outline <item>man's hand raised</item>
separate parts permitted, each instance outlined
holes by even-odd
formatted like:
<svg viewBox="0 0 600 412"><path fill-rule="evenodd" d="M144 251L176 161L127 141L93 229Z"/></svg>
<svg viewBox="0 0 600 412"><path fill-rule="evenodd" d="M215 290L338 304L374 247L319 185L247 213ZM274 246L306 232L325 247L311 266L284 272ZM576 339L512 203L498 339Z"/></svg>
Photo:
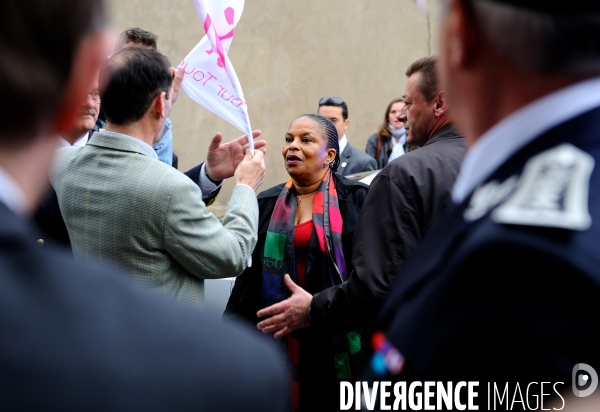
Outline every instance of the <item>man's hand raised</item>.
<svg viewBox="0 0 600 412"><path fill-rule="evenodd" d="M234 173L236 184L244 184L249 186L255 191L263 182L265 174L264 153L260 150L255 150L254 157L250 152L248 148L246 154L243 159L239 164Z"/></svg>
<svg viewBox="0 0 600 412"><path fill-rule="evenodd" d="M172 99L172 105L174 105L177 101L182 81L184 77L185 72L181 69L176 69L172 67L171 66L170 71L173 78L172 88L173 86Z"/></svg>
<svg viewBox="0 0 600 412"><path fill-rule="evenodd" d="M206 163L206 172L210 179L214 181L219 181L233 176L240 163L244 158L249 147L247 135L243 135L236 139L221 145L222 137L222 133L217 133L212 140L208 151ZM262 140L254 141L255 154L261 150L263 157L266 152L266 141ZM256 130L252 133L254 139L262 134L260 130Z"/></svg>

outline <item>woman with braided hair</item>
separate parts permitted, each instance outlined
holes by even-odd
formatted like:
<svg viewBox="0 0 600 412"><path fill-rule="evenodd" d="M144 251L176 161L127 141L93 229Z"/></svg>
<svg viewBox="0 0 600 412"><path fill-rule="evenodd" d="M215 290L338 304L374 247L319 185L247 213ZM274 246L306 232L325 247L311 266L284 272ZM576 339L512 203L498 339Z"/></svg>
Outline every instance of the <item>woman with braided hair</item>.
<svg viewBox="0 0 600 412"><path fill-rule="evenodd" d="M224 318L242 318L258 324L257 311L287 298L290 293L288 288L298 285L312 295L331 286L345 282L352 269L352 238L356 221L367 192L367 186L341 177L335 173L339 163L338 135L335 126L323 116L306 114L294 119L285 135L282 155L290 180L258 194L259 212L258 242L253 254L253 265L245 270L237 279L225 312ZM295 411L337 410L339 406L339 381L355 379L361 367L363 350L359 331L334 336L313 330L309 327L282 338L291 365L290 382L291 407Z"/></svg>

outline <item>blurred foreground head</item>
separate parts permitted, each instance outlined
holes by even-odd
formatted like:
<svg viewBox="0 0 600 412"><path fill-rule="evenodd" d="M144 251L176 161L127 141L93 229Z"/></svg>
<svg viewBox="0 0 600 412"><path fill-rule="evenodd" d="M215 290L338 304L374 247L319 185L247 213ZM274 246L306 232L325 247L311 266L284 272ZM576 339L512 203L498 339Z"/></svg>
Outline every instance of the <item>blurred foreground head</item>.
<svg viewBox="0 0 600 412"><path fill-rule="evenodd" d="M45 188L49 167L58 142L58 136L70 133L81 111L81 103L91 88L101 64L105 60L110 47L103 0L1 0L0 5L0 108L0 171L10 177L18 189L18 204L13 209L19 213L27 213L33 209Z"/></svg>
<svg viewBox="0 0 600 412"><path fill-rule="evenodd" d="M0 5L0 104L3 109L0 113L0 148L24 146L34 140L43 131L58 131L72 120L77 107L73 107L73 99L78 98L75 106L79 106L105 53L97 36L105 26L106 16L103 0L1 0Z"/></svg>
<svg viewBox="0 0 600 412"><path fill-rule="evenodd" d="M440 34L439 71L442 88L446 90L453 118L471 143L487 129L518 108L547 94L583 79L600 75L600 44L597 40L600 36L600 2L591 2L586 0L560 1L525 0L441 0L443 12ZM487 119L481 117L480 109L485 110Z"/></svg>

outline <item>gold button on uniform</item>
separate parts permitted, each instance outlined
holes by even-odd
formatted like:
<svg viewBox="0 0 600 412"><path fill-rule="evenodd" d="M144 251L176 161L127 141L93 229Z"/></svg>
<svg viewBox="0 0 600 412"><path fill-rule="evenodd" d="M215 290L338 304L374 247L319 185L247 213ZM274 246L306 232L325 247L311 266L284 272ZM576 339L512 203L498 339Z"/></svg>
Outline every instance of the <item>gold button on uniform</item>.
<svg viewBox="0 0 600 412"><path fill-rule="evenodd" d="M41 246L44 245L44 239L38 239L37 242L37 244Z"/></svg>

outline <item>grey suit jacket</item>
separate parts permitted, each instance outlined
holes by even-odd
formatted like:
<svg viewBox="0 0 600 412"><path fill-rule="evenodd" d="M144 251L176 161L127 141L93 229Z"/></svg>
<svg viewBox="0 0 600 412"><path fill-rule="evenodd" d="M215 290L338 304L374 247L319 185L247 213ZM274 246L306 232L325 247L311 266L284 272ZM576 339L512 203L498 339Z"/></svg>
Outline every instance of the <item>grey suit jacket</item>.
<svg viewBox="0 0 600 412"><path fill-rule="evenodd" d="M249 186L239 185L234 188L228 210L221 221L207 211L200 189L186 176L169 166L151 157L151 148L140 141L101 132L95 134L87 146L81 148L67 147L58 151L51 178L71 240L75 257L83 257L96 262L118 264L135 280L194 307L202 306L205 279L236 276L243 271L256 243L258 218L258 208L255 193Z"/></svg>
<svg viewBox="0 0 600 412"><path fill-rule="evenodd" d="M340 165L337 172L343 176L345 176L353 174L377 169L377 163L375 159L352 146L348 143L345 148L340 157Z"/></svg>

